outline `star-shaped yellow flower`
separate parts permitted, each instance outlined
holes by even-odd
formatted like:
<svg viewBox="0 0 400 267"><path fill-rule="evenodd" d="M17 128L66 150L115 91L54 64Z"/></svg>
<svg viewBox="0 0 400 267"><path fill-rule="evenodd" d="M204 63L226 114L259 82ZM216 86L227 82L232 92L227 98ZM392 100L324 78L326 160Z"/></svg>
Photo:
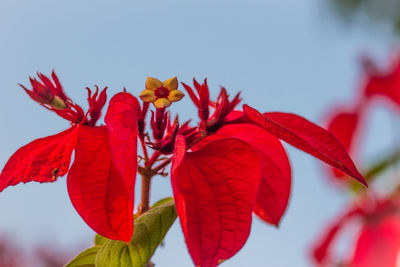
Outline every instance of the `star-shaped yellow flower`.
<svg viewBox="0 0 400 267"><path fill-rule="evenodd" d="M176 77L171 78L162 82L156 78L148 77L145 85L146 89L141 92L139 96L144 102L149 102L153 103L155 107L160 109L170 106L172 102L176 102L180 100L184 97L184 92L177 90L178 86L178 81Z"/></svg>

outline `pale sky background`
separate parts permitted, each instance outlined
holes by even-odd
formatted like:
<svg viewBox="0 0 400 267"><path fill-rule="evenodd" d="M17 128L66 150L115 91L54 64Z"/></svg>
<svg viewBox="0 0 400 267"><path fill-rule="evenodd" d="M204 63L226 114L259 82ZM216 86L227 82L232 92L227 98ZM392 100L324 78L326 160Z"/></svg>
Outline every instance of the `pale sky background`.
<svg viewBox="0 0 400 267"><path fill-rule="evenodd" d="M176 75L180 81L190 83L193 77L200 79L207 77L214 97L217 93L219 85L224 85L232 95L241 90L244 102L262 111L282 111L298 113L313 121L321 121L329 106L348 101L355 94L359 78L358 58L361 53L368 52L383 61L397 43L387 26L371 27L347 26L337 22L321 0L240 0L201 0L96 1L92 0L55 1L51 0L24 1L20 0L0 0L0 168L14 152L23 145L35 139L56 133L68 127L68 123L30 100L16 83L28 84L28 76L40 71L47 74L55 69L68 95L76 102L86 107L86 86L110 86L109 94L120 91L124 85L136 96L142 90L147 76L153 76L163 80ZM287 145L293 171L293 187L290 205L278 230L255 219L249 240L239 253L221 266L271 266L282 267L311 265L307 254L310 245L325 224L341 210L348 197L328 181L320 163L313 158ZM58 182L51 184L32 183L9 188L0 193L0 233L5 233L15 242L21 244L28 250L34 244L43 243L66 249L84 248L91 244L94 234L74 210L68 197L65 178L60 178ZM363 147L365 158L370 160L389 147L392 139L391 124L397 119L385 109L378 109L372 118L366 143ZM157 250L153 259L157 266L191 266L192 262L186 249L178 220L166 237L165 247ZM171 194L169 179L157 178L154 182L152 201ZM180 113L182 118L189 118L197 113L187 96L183 101L173 105L172 110Z"/></svg>

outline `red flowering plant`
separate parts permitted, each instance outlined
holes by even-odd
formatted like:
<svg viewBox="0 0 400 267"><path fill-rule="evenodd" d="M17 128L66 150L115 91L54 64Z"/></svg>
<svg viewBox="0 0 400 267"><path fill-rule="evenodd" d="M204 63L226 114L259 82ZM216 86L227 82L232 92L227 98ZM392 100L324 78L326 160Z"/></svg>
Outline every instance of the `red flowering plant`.
<svg viewBox="0 0 400 267"><path fill-rule="evenodd" d="M395 174L391 182L379 178L380 184L376 183L377 178L388 177L382 174L388 169L395 166L400 159L400 152L396 149L391 153L371 166L365 173L364 177L368 182L371 190L366 191L351 183L342 183L351 187L354 197L349 206L327 228L315 244L312 250L312 257L315 263L320 266L348 266L365 267L382 266L393 267L398 266L400 251L400 183ZM362 63L364 74L361 93L355 101L346 108L340 108L335 110L330 118L327 128L340 140L350 152L354 154L358 152L355 143L363 132L364 125L367 120L369 111L377 100L384 100L386 104L394 105L398 111L400 100L400 57L396 57L393 64L386 69L379 69L370 58L364 57ZM334 255L334 245L340 234L352 222L357 224L359 228L355 240L350 240L352 252L347 255L345 259L339 260ZM338 178L342 181L348 181L347 175L335 169L332 177Z"/></svg>
<svg viewBox="0 0 400 267"><path fill-rule="evenodd" d="M36 140L19 149L6 164L0 176L0 191L8 186L30 181L51 182L68 173L67 184L71 202L86 223L96 232L95 245L77 256L68 266L146 266L178 215L189 252L196 266L216 266L236 254L243 246L249 236L253 212L266 222L274 225L278 224L287 206L291 187L291 172L288 158L279 138L366 184L363 176L359 173L343 145L329 132L298 115L278 112L261 113L245 104L242 110L236 109L241 100L239 93L231 99L225 88L221 88L217 101L211 101L207 81L201 84L194 80L194 88L182 83L198 111L199 123L193 126L189 121L180 124L178 117L172 118L168 106L184 97L184 93L178 89L178 81L175 77L162 82L154 78L148 78L144 89L139 96L143 103L139 104L136 98L126 91L117 94L111 98L105 117L105 125L96 126L107 97L106 90L92 92L88 89L89 110L86 112L66 96L56 75L52 73L52 80L39 73L40 81L31 78L32 90L25 89L29 96L46 108L71 122L70 129L55 135ZM172 198L163 199L153 205L149 203L152 178L158 175L167 176L166 168L171 164ZM134 215L134 187L137 172L142 178L141 201ZM137 139L140 143L142 155L137 154ZM75 150L74 161L69 169L71 154ZM150 110L151 116L145 119Z"/></svg>

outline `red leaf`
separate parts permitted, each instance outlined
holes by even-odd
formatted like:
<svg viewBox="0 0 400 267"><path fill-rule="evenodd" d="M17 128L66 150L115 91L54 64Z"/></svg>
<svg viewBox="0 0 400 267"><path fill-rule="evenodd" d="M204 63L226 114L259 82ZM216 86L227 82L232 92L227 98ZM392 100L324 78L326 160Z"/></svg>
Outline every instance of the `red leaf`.
<svg viewBox="0 0 400 267"><path fill-rule="evenodd" d="M262 114L256 110L244 104L244 111L251 121L262 127L277 137L325 162L349 175L353 177L363 184L367 185L365 180L361 174L358 171L343 145L330 133L324 129L299 116L294 114L274 112Z"/></svg>
<svg viewBox="0 0 400 267"><path fill-rule="evenodd" d="M215 135L208 137L203 141L209 142L212 140L229 137L235 137L250 144L259 157L261 165L261 180L254 212L263 220L274 225L278 225L281 218L286 209L290 195L291 185L291 170L289 161L286 153L279 139L263 129L257 126L249 124L234 124L222 127Z"/></svg>
<svg viewBox="0 0 400 267"><path fill-rule="evenodd" d="M139 108L139 104L135 97L128 93L117 93L110 101L107 113L105 117L105 122L107 126L109 146L113 163L122 175L125 182L126 187L129 191L129 195L132 197L132 201L134 201L134 191L137 167L137 140L138 128Z"/></svg>
<svg viewBox="0 0 400 267"><path fill-rule="evenodd" d="M58 134L38 139L22 147L14 153L6 164L0 176L0 191L9 186L12 186L22 182L25 183L32 181L40 182L40 183L56 181L58 177L66 174L69 168L72 151L75 147L78 131L78 127L73 127Z"/></svg>
<svg viewBox="0 0 400 267"><path fill-rule="evenodd" d="M248 237L250 230L252 218L252 211L255 203L257 191L260 179L260 163L257 155L249 145L238 139L231 138L215 140L193 152L185 153L185 139L179 135L176 140L172 170L172 183L177 210L190 254L195 264L203 267L216 266L221 262L231 257L241 249Z"/></svg>
<svg viewBox="0 0 400 267"><path fill-rule="evenodd" d="M398 266L398 258L400 251L400 221L398 216L391 215L378 222L368 222L362 229L356 245L356 248L350 266L355 267L375 267L377 266L394 267Z"/></svg>
<svg viewBox="0 0 400 267"><path fill-rule="evenodd" d="M130 192L132 190L127 188L122 175L112 161L109 148L107 132L106 127L94 127L82 126L80 132L76 148L75 160L68 175L67 184L71 201L77 211L88 225L99 234L110 239L120 240L128 242L131 238L133 231L133 201Z"/></svg>

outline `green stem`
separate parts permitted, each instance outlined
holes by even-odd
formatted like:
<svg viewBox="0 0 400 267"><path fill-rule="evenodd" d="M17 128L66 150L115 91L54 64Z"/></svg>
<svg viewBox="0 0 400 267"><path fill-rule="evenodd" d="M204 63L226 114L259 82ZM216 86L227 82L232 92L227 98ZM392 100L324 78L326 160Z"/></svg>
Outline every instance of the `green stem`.
<svg viewBox="0 0 400 267"><path fill-rule="evenodd" d="M400 148L392 153L388 156L382 159L371 165L371 167L364 173L364 177L366 180L368 184L372 183L379 175L400 161ZM356 182L351 181L350 187L353 192L358 193L365 190L365 187L360 185Z"/></svg>
<svg viewBox="0 0 400 267"><path fill-rule="evenodd" d="M397 163L400 159L400 150L398 150L381 160L372 165L372 166L364 175L364 176L367 181L371 181L372 180L378 175L384 171L388 168Z"/></svg>

